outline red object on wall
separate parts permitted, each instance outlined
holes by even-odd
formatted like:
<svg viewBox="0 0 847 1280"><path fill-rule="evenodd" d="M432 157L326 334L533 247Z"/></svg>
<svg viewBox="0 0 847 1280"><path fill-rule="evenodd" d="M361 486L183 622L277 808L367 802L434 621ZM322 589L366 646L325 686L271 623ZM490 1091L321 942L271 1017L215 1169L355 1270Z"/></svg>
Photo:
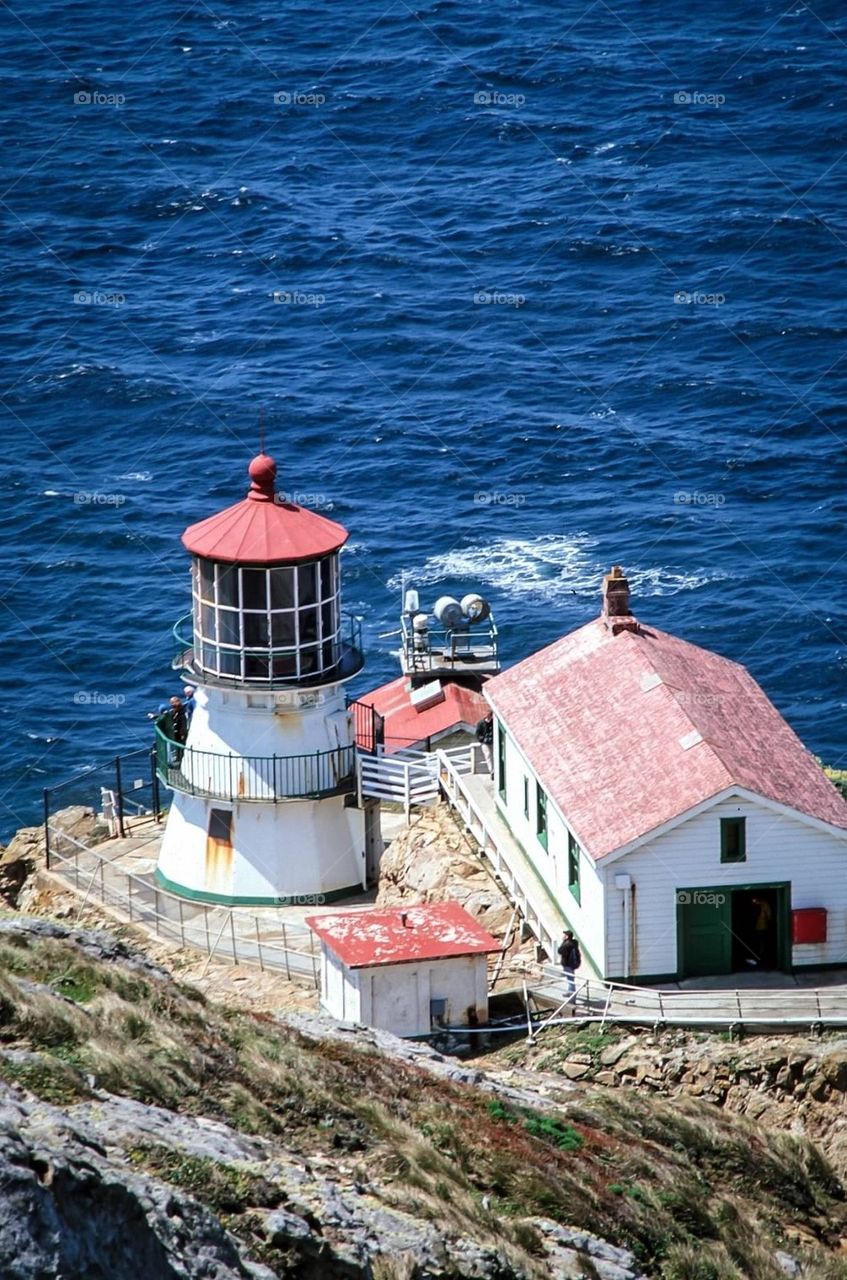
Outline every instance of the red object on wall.
<svg viewBox="0 0 847 1280"><path fill-rule="evenodd" d="M800 944L821 943L827 941L827 910L823 908L804 908L792 910L792 944Z"/></svg>

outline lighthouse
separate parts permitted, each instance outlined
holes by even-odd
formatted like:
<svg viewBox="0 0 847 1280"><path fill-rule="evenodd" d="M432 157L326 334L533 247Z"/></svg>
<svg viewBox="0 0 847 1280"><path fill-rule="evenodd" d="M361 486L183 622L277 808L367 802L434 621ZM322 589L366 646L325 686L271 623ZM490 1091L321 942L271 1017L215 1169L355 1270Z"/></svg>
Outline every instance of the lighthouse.
<svg viewBox="0 0 847 1280"><path fill-rule="evenodd" d="M157 773L173 794L155 876L163 888L192 899L234 905L282 906L300 901L328 901L359 892L375 873L378 854L378 808L358 797L354 732L344 687L363 665L359 622L342 613L339 553L349 534L341 525L276 494L276 464L262 452L249 465L250 488L244 500L187 528L181 540L192 557L192 612L174 628L181 649L174 664L197 689L186 743L176 743L157 728Z"/></svg>

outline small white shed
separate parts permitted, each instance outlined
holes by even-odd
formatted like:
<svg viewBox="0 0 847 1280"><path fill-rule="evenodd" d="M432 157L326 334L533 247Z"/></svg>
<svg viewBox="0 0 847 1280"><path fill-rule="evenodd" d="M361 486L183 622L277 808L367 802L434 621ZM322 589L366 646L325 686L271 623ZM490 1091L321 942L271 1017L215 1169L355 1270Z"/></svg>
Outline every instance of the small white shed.
<svg viewBox="0 0 847 1280"><path fill-rule="evenodd" d="M406 1037L427 1035L440 1026L474 1026L488 1021L487 954L500 949L496 940L460 905L448 902L387 909L361 909L309 917L306 922L321 941L321 1008L340 1021L368 1025Z"/></svg>

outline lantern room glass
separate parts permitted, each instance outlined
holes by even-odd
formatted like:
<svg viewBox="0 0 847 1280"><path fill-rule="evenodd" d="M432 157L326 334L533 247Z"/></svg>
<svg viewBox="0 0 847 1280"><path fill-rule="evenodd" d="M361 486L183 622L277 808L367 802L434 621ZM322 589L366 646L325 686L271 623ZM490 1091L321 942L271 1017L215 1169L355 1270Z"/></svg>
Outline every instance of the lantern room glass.
<svg viewBox="0 0 847 1280"><path fill-rule="evenodd" d="M223 564L195 556L193 564L193 611L195 664L211 677L263 684L319 678L331 674L341 660L342 646L337 553L317 561L273 567Z"/></svg>

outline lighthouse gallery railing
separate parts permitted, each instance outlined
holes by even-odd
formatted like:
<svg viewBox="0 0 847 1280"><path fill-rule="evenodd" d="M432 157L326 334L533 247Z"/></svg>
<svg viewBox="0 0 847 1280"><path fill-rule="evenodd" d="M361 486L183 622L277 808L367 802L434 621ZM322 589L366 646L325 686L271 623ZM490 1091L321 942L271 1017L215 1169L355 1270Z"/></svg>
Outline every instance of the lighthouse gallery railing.
<svg viewBox="0 0 847 1280"><path fill-rule="evenodd" d="M244 756L207 751L181 746L156 728L156 767L159 778L169 788L189 794L231 801L271 801L312 798L353 792L356 788L355 747L349 746L293 756Z"/></svg>

